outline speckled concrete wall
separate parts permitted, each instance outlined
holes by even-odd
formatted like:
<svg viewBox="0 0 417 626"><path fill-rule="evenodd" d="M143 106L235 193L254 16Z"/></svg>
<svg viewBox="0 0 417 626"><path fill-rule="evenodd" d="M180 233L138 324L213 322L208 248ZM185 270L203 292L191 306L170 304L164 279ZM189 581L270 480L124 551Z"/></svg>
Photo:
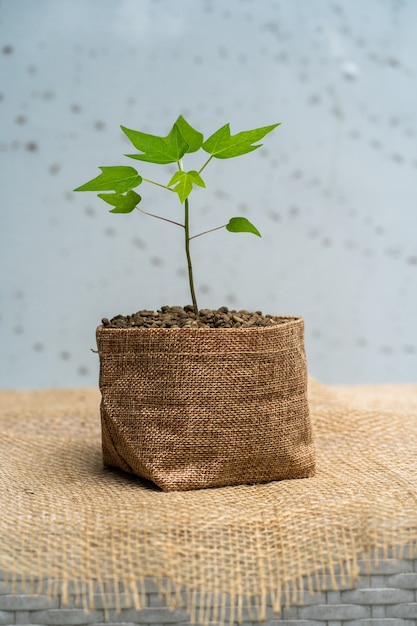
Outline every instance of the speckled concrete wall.
<svg viewBox="0 0 417 626"><path fill-rule="evenodd" d="M96 385L98 368L93 330L103 316L189 302L181 235L176 229L140 214L111 215L96 197L70 191L98 173L97 165L134 164L121 155L129 150L118 125L166 135L180 112L207 136L228 121L234 132L281 121L282 126L265 139L265 148L233 161L217 162L206 171L207 191L196 190L191 204L193 231L214 227L239 214L254 221L264 238L218 232L192 242L200 307L260 308L266 313L303 315L306 322L306 344L311 374L325 382L415 382L417 375L417 118L417 48L415 34L417 3L410 0L251 0L35 0L1 0L0 5L0 126L1 187L0 274L0 387L7 388ZM147 209L173 215L178 208L156 190L147 201Z"/></svg>

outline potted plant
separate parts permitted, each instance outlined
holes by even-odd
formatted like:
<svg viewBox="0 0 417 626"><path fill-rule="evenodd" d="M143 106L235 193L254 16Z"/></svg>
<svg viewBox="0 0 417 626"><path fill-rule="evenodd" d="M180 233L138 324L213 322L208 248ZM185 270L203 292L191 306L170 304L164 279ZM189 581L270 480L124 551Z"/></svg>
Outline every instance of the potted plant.
<svg viewBox="0 0 417 626"><path fill-rule="evenodd" d="M228 123L206 139L180 115L167 136L159 136L120 127L137 151L127 157L163 166L175 164L177 169L167 182L146 179L131 166L100 167L101 174L74 190L94 192L111 207L110 213L129 214L134 210L171 223L183 230L185 254L192 305L183 306L163 306L157 311L142 310L130 315L103 319L96 332L100 365L101 415L104 464L144 477L166 491L253 483L314 475L315 461L307 399L307 371L304 347L304 322L300 317L281 317L248 311L229 311L226 306L216 310L198 308L193 272L190 241L221 227L231 232L245 232L260 236L256 227L244 217L232 217L226 224L199 234L191 234L189 197L195 187L205 188L204 170L214 158L224 160L246 154L262 146L258 142L280 125L275 124L232 135ZM183 222L177 222L164 216L151 214L141 207L141 197L136 189L145 183L173 194L183 207ZM200 151L205 155L199 170L186 170L182 161L188 154Z"/></svg>

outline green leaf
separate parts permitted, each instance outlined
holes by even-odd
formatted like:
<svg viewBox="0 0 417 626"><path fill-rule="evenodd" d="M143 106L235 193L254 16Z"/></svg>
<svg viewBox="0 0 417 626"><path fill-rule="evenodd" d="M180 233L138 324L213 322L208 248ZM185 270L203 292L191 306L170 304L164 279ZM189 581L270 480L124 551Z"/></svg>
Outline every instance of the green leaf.
<svg viewBox="0 0 417 626"><path fill-rule="evenodd" d="M214 157L222 159L231 158L248 153L259 148L263 144L251 145L258 141L281 124L276 124L248 131L244 131L232 136L230 132L230 125L226 124L217 131L202 144L202 148Z"/></svg>
<svg viewBox="0 0 417 626"><path fill-rule="evenodd" d="M261 237L260 233L255 226L244 217L235 217L230 219L229 223L226 225L226 229L230 232L248 232Z"/></svg>
<svg viewBox="0 0 417 626"><path fill-rule="evenodd" d="M191 179L193 183L194 184L203 188L207 187L206 186L204 181L201 176L197 171L193 170L188 172L188 175Z"/></svg>
<svg viewBox="0 0 417 626"><path fill-rule="evenodd" d="M100 175L74 190L75 191L114 191L117 193L123 193L141 184L142 178L134 168L127 166L110 166L108 167L99 167L102 173Z"/></svg>
<svg viewBox="0 0 417 626"><path fill-rule="evenodd" d="M116 207L108 212L115 213L124 213L124 214L132 212L134 210L141 200L141 196L132 190L131 190L124 194L113 193L109 194L99 194L97 195L107 203Z"/></svg>
<svg viewBox="0 0 417 626"><path fill-rule="evenodd" d="M176 123L175 123L167 137L161 137L126 128L121 126L123 131L135 147L144 154L133 154L125 155L131 158L152 163L163 164L178 162L188 150L189 146Z"/></svg>
<svg viewBox="0 0 417 626"><path fill-rule="evenodd" d="M187 153L195 152L200 149L204 140L203 134L195 130L185 119L181 114L175 123L185 141L188 145Z"/></svg>
<svg viewBox="0 0 417 626"><path fill-rule="evenodd" d="M193 188L193 185L196 185L205 188L205 184L203 179L197 171L183 172L185 171L177 171L173 176L167 186L170 187L176 184L176 185L173 189L178 195L181 203L183 203L190 194Z"/></svg>

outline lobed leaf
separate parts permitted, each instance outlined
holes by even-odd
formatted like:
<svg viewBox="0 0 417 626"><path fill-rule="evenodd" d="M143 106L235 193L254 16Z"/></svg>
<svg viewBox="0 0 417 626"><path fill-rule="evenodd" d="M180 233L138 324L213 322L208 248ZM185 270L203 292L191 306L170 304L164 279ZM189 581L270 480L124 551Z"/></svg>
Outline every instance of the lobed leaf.
<svg viewBox="0 0 417 626"><path fill-rule="evenodd" d="M113 191L117 193L123 193L141 184L142 178L134 168L127 166L104 166L99 168L102 172L100 175L74 190L75 191Z"/></svg>
<svg viewBox="0 0 417 626"><path fill-rule="evenodd" d="M230 219L229 223L226 225L226 229L230 232L248 232L261 237L260 233L257 229L250 221L243 217L235 217Z"/></svg>
<svg viewBox="0 0 417 626"><path fill-rule="evenodd" d="M144 154L134 154L124 155L130 158L158 164L165 164L178 162L189 149L189 145L185 139L176 123L175 123L167 137L162 137L144 133L121 126L121 128L134 146Z"/></svg>
<svg viewBox="0 0 417 626"><path fill-rule="evenodd" d="M177 171L173 176L169 182L168 187L176 185L173 189L178 195L181 203L183 203L190 194L193 188L193 185L196 185L205 188L205 184L203 179L197 171L183 172L185 171Z"/></svg>
<svg viewBox="0 0 417 626"><path fill-rule="evenodd" d="M200 149L203 143L204 139L203 134L195 130L185 119L181 114L175 123L179 130L183 138L188 145L187 153L195 152Z"/></svg>
<svg viewBox="0 0 417 626"><path fill-rule="evenodd" d="M141 200L141 196L132 190L131 190L124 194L115 193L107 194L99 194L97 195L107 203L116 207L108 212L115 213L124 213L124 214L132 212L134 210Z"/></svg>
<svg viewBox="0 0 417 626"><path fill-rule="evenodd" d="M230 125L226 124L217 131L202 144L202 148L213 157L222 159L231 158L245 154L255 150L263 144L252 145L261 139L281 124L276 124L248 131L244 131L235 135L231 135L230 130Z"/></svg>

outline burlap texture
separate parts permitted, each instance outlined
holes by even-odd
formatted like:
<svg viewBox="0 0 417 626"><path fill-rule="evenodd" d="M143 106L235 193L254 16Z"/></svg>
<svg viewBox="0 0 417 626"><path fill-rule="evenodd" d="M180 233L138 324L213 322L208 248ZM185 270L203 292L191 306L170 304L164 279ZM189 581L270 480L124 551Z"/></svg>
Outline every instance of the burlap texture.
<svg viewBox="0 0 417 626"><path fill-rule="evenodd" d="M269 593L276 609L310 587L319 588L322 577L329 573L335 584L353 583L358 575L357 557L381 549L383 558L391 545L400 551L406 544L417 554L417 385L403 385L364 387L328 387L309 381L310 414L315 435L317 464L315 476L306 480L282 480L262 484L166 493L132 475L103 468L99 411L100 393L95 389L14 392L0 391L0 567L11 579L28 579L27 591L41 589L45 583L50 594L86 593L82 601L94 603L88 593L96 580L105 593L123 594L123 605L145 606L143 580L153 578L170 606L182 606L184 590L191 619L222 624L228 612L227 604L237 601L238 613L231 613L236 620L245 601L255 604L261 619ZM200 592L212 608L212 613L199 614Z"/></svg>
<svg viewBox="0 0 417 626"><path fill-rule="evenodd" d="M302 318L282 318L282 323L267 328L231 329L191 328L181 329L113 329L98 327L97 340L100 363L101 414L104 463L149 479L165 491L265 482L271 480L308 477L314 475L315 459L307 398L307 372L304 345L304 326Z"/></svg>

